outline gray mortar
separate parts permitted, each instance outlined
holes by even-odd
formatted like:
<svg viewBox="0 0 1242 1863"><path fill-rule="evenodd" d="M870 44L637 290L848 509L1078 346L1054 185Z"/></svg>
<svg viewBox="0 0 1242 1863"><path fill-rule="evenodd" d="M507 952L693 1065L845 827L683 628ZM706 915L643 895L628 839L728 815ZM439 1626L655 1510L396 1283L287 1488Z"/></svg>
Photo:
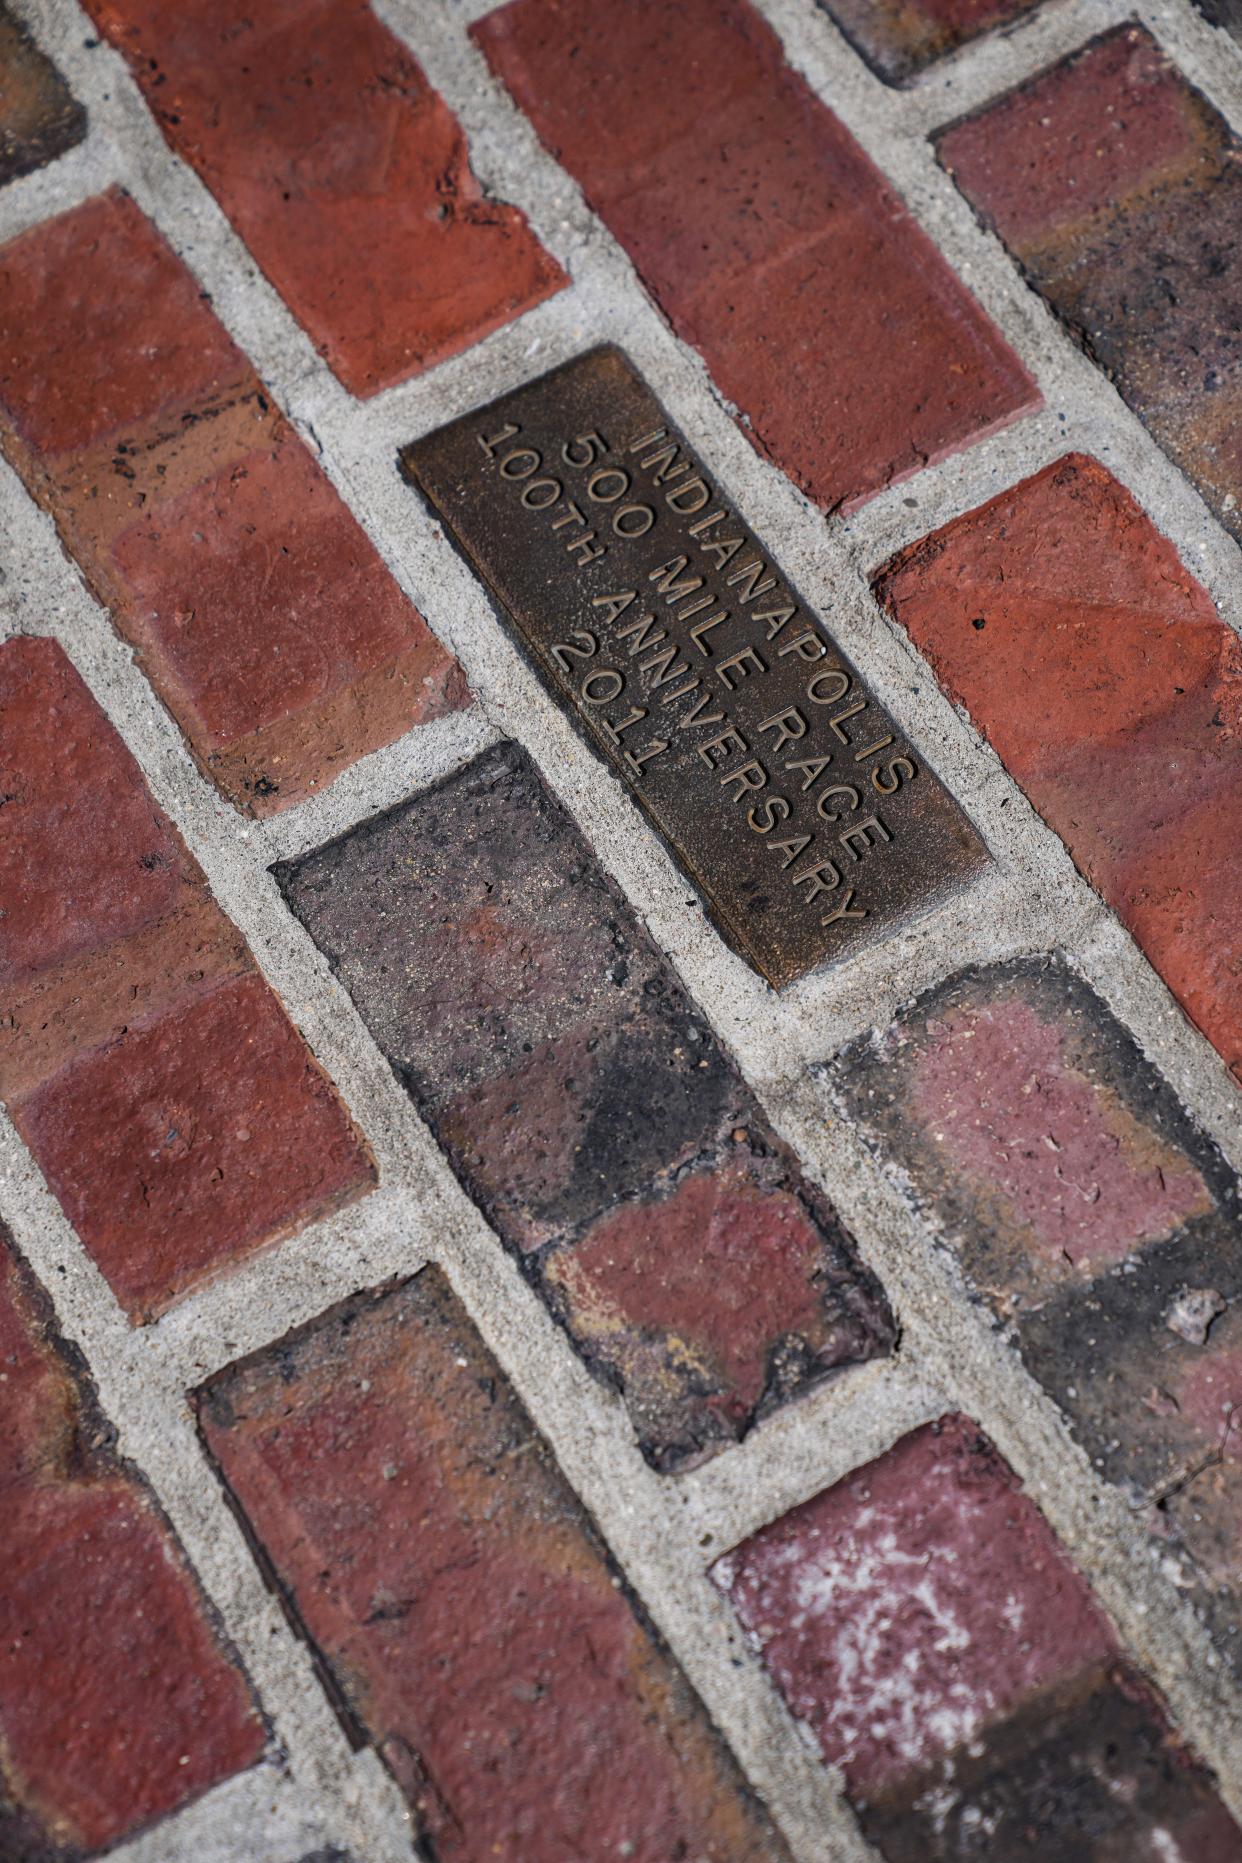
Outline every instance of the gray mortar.
<svg viewBox="0 0 1242 1863"><path fill-rule="evenodd" d="M477 704L357 764L320 797L264 825L243 820L201 779L173 725L12 472L0 468L0 527L12 540L0 627L58 637L141 763L150 783L377 1151L380 1189L195 1295L151 1327L131 1331L7 1121L0 1122L0 1209L90 1363L124 1451L145 1468L261 1694L279 1745L272 1759L112 1854L128 1863L291 1863L318 1844L338 1843L369 1863L410 1858L410 1823L400 1795L371 1752L351 1753L298 1643L266 1590L193 1438L186 1389L356 1289L440 1260L803 1863L859 1863L871 1855L827 1771L798 1736L703 1571L719 1552L947 1407L975 1415L1023 1477L1242 1814L1239 1698L1128 1510L1070 1442L1055 1411L966 1301L959 1275L834 1113L810 1066L962 964L1056 945L1068 952L1238 1166L1237 1094L1224 1068L971 727L938 692L926 665L871 600L865 573L885 555L1073 447L1096 454L1152 514L1234 627L1242 627L1242 558L1200 499L1041 305L935 163L925 136L1121 19L1140 15L1233 124L1242 127L1242 57L1188 5L1053 0L1018 28L966 48L902 93L878 83L812 0L762 0L794 63L864 144L1039 379L1047 409L885 493L848 520L827 521L745 441L696 354L674 339L621 253L486 70L464 30L488 5L382 0L379 9L462 118L484 186L524 208L573 286L448 364L360 406L339 387L195 177L169 152L125 70L72 0L18 0L24 16L91 113L86 143L0 194L0 240L121 181L211 292L217 312L311 443L397 577L466 668ZM266 870L455 768L500 733L520 738L596 848L887 1285L906 1329L900 1358L852 1373L777 1414L740 1446L681 1478L656 1477L640 1459L621 1406L592 1381L453 1177L325 963L284 907ZM528 672L472 578L393 467L397 446L607 337L619 341L713 465L743 512L982 828L997 866L971 893L854 960L806 979L778 999L726 950L662 845Z"/></svg>

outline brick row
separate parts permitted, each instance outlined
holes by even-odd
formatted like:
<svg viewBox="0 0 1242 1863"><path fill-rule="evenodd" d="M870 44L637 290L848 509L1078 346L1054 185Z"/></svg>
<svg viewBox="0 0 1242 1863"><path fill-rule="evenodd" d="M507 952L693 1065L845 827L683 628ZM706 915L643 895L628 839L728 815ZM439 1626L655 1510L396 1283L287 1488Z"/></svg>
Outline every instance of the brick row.
<svg viewBox="0 0 1242 1863"><path fill-rule="evenodd" d="M32 230L0 251L0 446L56 522L62 539L182 730L200 767L236 805L262 816L306 798L360 756L462 703L466 693L457 663L435 641L309 450L273 404L254 371L220 325L197 283L128 196L115 190Z"/></svg>
<svg viewBox="0 0 1242 1863"><path fill-rule="evenodd" d="M886 1169L899 1173L911 1197L959 1262L969 1293L986 1304L1105 1477L1120 1486L1168 1559L1168 1569L1210 1619L1221 1651L1242 1675L1242 1449L1234 1419L1242 1400L1242 1287L1237 1246L1242 1220L1238 1181L1128 1034L1063 960L1039 956L965 972L913 1003L890 1028L850 1047L831 1067L832 1085Z"/></svg>
<svg viewBox="0 0 1242 1863"><path fill-rule="evenodd" d="M132 1834L262 1757L266 1732L236 1658L225 1645L170 1528L138 1474L114 1453L114 1432L98 1406L80 1357L57 1333L48 1300L0 1229L0 1711L0 1857L19 1863L67 1863Z"/></svg>
<svg viewBox="0 0 1242 1863"><path fill-rule="evenodd" d="M313 1647L356 1741L374 1745L413 1807L420 1837L440 1863L571 1863L629 1858L631 1863L787 1863L786 1847L746 1789L698 1701L632 1595L508 1384L438 1270L430 1268L396 1288L360 1295L213 1380L199 1396L202 1432L281 1597Z"/></svg>
<svg viewBox="0 0 1242 1863"><path fill-rule="evenodd" d="M1242 462L1242 363L1236 310L1242 278L1242 145L1217 112L1189 84L1146 30L1131 22L1104 35L1070 58L939 137L939 156L980 216L1004 241L1026 276L1235 536L1242 538L1242 512L1237 495Z"/></svg>
<svg viewBox="0 0 1242 1863"><path fill-rule="evenodd" d="M902 1439L883 1456L762 1530L714 1565L713 1573L782 1695L828 1761L839 1766L864 1830L890 1863L1106 1863L1132 1858L1145 1863L1237 1863L1242 1837L1205 1768L1177 1737L1153 1688L1119 1652L1112 1628L1040 1513L988 1439L965 1417L950 1415Z"/></svg>
<svg viewBox="0 0 1242 1863"><path fill-rule="evenodd" d="M485 194L472 174L462 128L417 64L363 0L266 0L261 9L239 0L86 0L101 33L124 55L170 145L196 170L330 366L353 394L369 395L455 354L559 290L567 281L517 210Z"/></svg>
<svg viewBox="0 0 1242 1863"><path fill-rule="evenodd" d="M0 785L5 799L0 871L0 1096L87 1249L132 1319L146 1319L229 1264L359 1194L374 1180L367 1148L175 832L149 794L136 764L57 644L19 636L0 647Z"/></svg>
<svg viewBox="0 0 1242 1863"><path fill-rule="evenodd" d="M457 1172L593 1371L624 1396L645 1454L659 1468L681 1467L730 1443L775 1407L839 1369L888 1351L894 1332L882 1295L835 1216L804 1177L624 899L602 874L581 836L514 744L500 744L441 784L276 873L287 900L322 949Z"/></svg>
<svg viewBox="0 0 1242 1863"><path fill-rule="evenodd" d="M1099 462L1073 454L912 546L876 573L876 594L924 653L950 696L965 708L1193 1020L1242 1077L1242 866L1234 856L1242 810L1242 646L1168 541Z"/></svg>
<svg viewBox="0 0 1242 1863"><path fill-rule="evenodd" d="M785 61L778 38L745 0L629 0L601 32L594 0L514 0L471 28L489 63L622 246L675 331L700 351L751 440L824 509L847 508L1035 407L1040 397L1026 371L844 127Z"/></svg>
<svg viewBox="0 0 1242 1863"><path fill-rule="evenodd" d="M86 112L73 97L64 81L7 5L0 4L0 185L34 171L59 157L85 137L87 125Z"/></svg>

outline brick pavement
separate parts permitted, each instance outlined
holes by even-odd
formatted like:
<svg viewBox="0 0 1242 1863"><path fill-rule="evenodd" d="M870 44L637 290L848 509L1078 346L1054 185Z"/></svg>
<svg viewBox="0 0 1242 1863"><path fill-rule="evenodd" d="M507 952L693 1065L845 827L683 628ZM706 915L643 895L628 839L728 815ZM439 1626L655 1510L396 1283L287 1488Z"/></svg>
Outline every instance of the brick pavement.
<svg viewBox="0 0 1242 1863"><path fill-rule="evenodd" d="M0 1858L6 1863L399 1863L689 1863L1231 1863L1242 1857L1242 1345L1239 1341L1242 737L1237 136L1242 133L1242 28L1224 2L699 0L199 4L10 0L0 11L0 1621ZM621 351L664 412L647 434L570 371L554 444L504 397L603 344ZM874 909L855 872L886 875L882 920L835 956L786 941L771 988L736 928L814 905L826 924ZM917 866L943 821L969 857L940 883Z"/></svg>

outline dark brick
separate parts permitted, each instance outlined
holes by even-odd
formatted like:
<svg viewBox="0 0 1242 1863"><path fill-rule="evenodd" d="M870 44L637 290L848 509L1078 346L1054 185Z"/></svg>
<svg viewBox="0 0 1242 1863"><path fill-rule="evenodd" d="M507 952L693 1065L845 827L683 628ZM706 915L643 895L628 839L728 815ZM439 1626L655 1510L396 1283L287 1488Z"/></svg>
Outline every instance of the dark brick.
<svg viewBox="0 0 1242 1863"><path fill-rule="evenodd" d="M62 78L8 7L0 3L0 185L48 164L82 140L87 132L86 113L70 93Z"/></svg>
<svg viewBox="0 0 1242 1863"><path fill-rule="evenodd" d="M0 1642L0 1858L6 1863L64 1863L116 1842L258 1760L266 1737L237 1662L225 1648L171 1531L137 1474L112 1449L113 1433L99 1411L77 1354L58 1337L49 1303L0 1229Z"/></svg>
<svg viewBox="0 0 1242 1863"><path fill-rule="evenodd" d="M147 1319L212 1274L366 1190L374 1179L369 1153L345 1111L167 819L156 808L133 760L57 644L18 636L0 648L0 778L5 832L0 844L0 1095L82 1240L132 1318Z"/></svg>
<svg viewBox="0 0 1242 1863"><path fill-rule="evenodd" d="M991 29L1016 21L1039 4L1039 0L819 0L876 74L890 84L905 84L932 63Z"/></svg>
<svg viewBox="0 0 1242 1863"><path fill-rule="evenodd" d="M1058 1401L1096 1464L1144 1510L1151 1528L1183 1562L1182 1581L1215 1619L1222 1644L1242 1670L1242 1443L1235 1442L1231 1417L1242 1400L1242 1279L1238 1185L1223 1160L1099 999L1061 960L1037 957L964 973L911 1005L892 1027L848 1048L831 1069L832 1086L860 1126L867 1142L960 1259L969 1285L1007 1329L1034 1375Z"/></svg>
<svg viewBox="0 0 1242 1863"><path fill-rule="evenodd" d="M605 1863L624 1856L636 1863L759 1863L788 1857L784 1845L749 1794L690 1688L632 1597L505 1379L438 1271L429 1269L395 1289L359 1296L212 1381L199 1398L204 1437L296 1622L311 1642L356 1737L374 1744L402 1788L439 1863Z"/></svg>
<svg viewBox="0 0 1242 1863"><path fill-rule="evenodd" d="M421 796L277 873L289 903L322 948L459 1174L596 1372L622 1389L649 1459L664 1468L725 1446L774 1406L837 1368L887 1350L893 1332L881 1295L835 1218L805 1181L654 945L517 746L501 745Z"/></svg>
<svg viewBox="0 0 1242 1863"><path fill-rule="evenodd" d="M1124 489L1093 459L1073 454L917 543L876 572L876 594L924 653L950 697L969 712L1089 880L1119 916L1187 1013L1242 1079L1242 865L1225 854L1235 844L1242 797L1242 646L1172 546Z"/></svg>
<svg viewBox="0 0 1242 1863"><path fill-rule="evenodd" d="M741 414L745 434L823 508L849 507L1038 405L1038 392L1022 366L849 134L787 63L775 33L744 0L632 0L600 30L596 0L514 0L471 28L490 63L626 251L676 332L700 350L720 388Z"/></svg>
<svg viewBox="0 0 1242 1863"><path fill-rule="evenodd" d="M1040 292L1233 534L1242 539L1242 512L1237 496L1242 470L1242 331L1238 309L1242 280L1242 146L1216 111L1186 81L1143 27L1128 23L1094 41L1087 48L939 137L940 157L987 226L995 229Z"/></svg>
<svg viewBox="0 0 1242 1863"><path fill-rule="evenodd" d="M412 57L362 0L266 0L261 10L236 0L87 0L100 31L124 54L169 143L199 174L336 374L354 394L369 395L455 354L551 295L568 282L516 209L485 195L472 173L461 127Z"/></svg>
<svg viewBox="0 0 1242 1863"><path fill-rule="evenodd" d="M430 633L303 442L272 404L254 371L217 321L196 282L128 197L114 191L33 229L0 252L0 445L57 524L62 539L183 731L199 766L237 805L262 816L306 798L359 757L464 702L466 691L457 664Z"/></svg>
<svg viewBox="0 0 1242 1863"><path fill-rule="evenodd" d="M1153 1692L1129 1666L1115 1661L1084 1672L1038 1696L990 1732L980 1751L959 1749L950 1763L929 1768L867 1808L863 1827L890 1863L1235 1863L1242 1854L1242 1834L1216 1793L1210 1776L1178 1740Z"/></svg>
<svg viewBox="0 0 1242 1863"><path fill-rule="evenodd" d="M888 1453L756 1534L712 1569L792 1711L842 1772L865 1829L892 1863L1124 1863L1194 1857L1197 1863L1235 1863L1242 1855L1242 1835L1215 1794L1210 1775L1177 1741L1153 1692L1117 1654L1114 1633L1039 1512L988 1440L965 1418L949 1416L902 1439Z"/></svg>

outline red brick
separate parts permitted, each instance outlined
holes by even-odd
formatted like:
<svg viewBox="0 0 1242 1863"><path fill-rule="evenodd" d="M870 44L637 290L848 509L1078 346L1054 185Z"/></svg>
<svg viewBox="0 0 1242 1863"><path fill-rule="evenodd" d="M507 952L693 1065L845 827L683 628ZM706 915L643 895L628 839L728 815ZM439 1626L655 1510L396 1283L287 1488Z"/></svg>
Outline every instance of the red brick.
<svg viewBox="0 0 1242 1863"><path fill-rule="evenodd" d="M637 0L612 14L604 32L593 0L514 0L471 28L490 63L627 252L675 330L700 350L723 393L737 406L747 435L823 508L848 507L1031 409L1039 398L1028 375L852 138L786 63L777 37L745 0L688 0L680 6Z"/></svg>
<svg viewBox="0 0 1242 1863"><path fill-rule="evenodd" d="M365 1190L374 1178L369 1154L324 1075L256 969L241 937L220 911L173 827L155 807L134 762L57 645L19 636L0 649L0 734L5 827L0 881L6 880L7 916L0 920L0 1095L83 1241L132 1318L148 1318L222 1268Z"/></svg>
<svg viewBox="0 0 1242 1863"><path fill-rule="evenodd" d="M429 1269L394 1290L360 1296L216 1378L199 1397L204 1438L300 1628L318 1651L352 1723L390 1767L441 1863L550 1863L626 1857L633 1863L752 1863L788 1857L783 1844L745 1788L692 1691L621 1581L584 1512L439 1272Z"/></svg>
<svg viewBox="0 0 1242 1863"><path fill-rule="evenodd" d="M958 1250L971 1282L1007 1317L1039 1306L1059 1289L1074 1291L1149 1250L1212 1232L1223 1249L1233 1224L1234 1187L1220 1160L1098 997L1059 959L1037 956L961 973L909 1006L891 1027L852 1044L831 1066L833 1086L873 1147Z"/></svg>
<svg viewBox="0 0 1242 1863"><path fill-rule="evenodd" d="M235 1659L223 1648L201 1594L165 1521L137 1475L110 1450L110 1432L73 1354L56 1336L49 1305L0 1232L0 1439L5 1445L0 1490L0 1853L11 1859L74 1858L125 1837L259 1759L265 1744L264 1732Z"/></svg>
<svg viewBox="0 0 1242 1863"><path fill-rule="evenodd" d="M852 1365L887 1353L894 1331L882 1293L835 1214L806 1180L626 902L599 872L588 847L515 744L498 745L419 797L276 872L289 903L321 947L457 1172L597 1377L623 1395L644 1454L660 1470L687 1466L730 1445L778 1406Z"/></svg>
<svg viewBox="0 0 1242 1863"><path fill-rule="evenodd" d="M1242 538L1237 489L1242 461L1242 379L1237 358L1236 307L1242 283L1242 145L1223 120L1186 81L1143 27L1128 23L1092 42L1088 47L939 138L939 155L982 218L999 233L1029 278L1175 461L1188 473L1223 523Z"/></svg>
<svg viewBox="0 0 1242 1863"><path fill-rule="evenodd" d="M343 384L364 396L450 357L559 290L567 282L516 209L484 196L471 171L461 127L419 67L363 0L268 0L260 12L238 0L88 0L88 8L106 38L123 53L172 147L195 168Z"/></svg>
<svg viewBox="0 0 1242 1863"><path fill-rule="evenodd" d="M0 185L40 168L80 142L86 133L86 114L69 92L62 78L6 5L0 4Z"/></svg>
<svg viewBox="0 0 1242 1863"><path fill-rule="evenodd" d="M1040 0L820 0L876 74L892 85L906 83L929 65L989 30L1015 21L1038 5Z"/></svg>
<svg viewBox="0 0 1242 1863"><path fill-rule="evenodd" d="M865 1360L876 1351L868 1316L846 1296L847 1271L825 1252L822 1222L784 1169L763 1166L740 1141L735 1158L723 1157L712 1172L683 1176L662 1198L625 1202L604 1214L571 1243L551 1251L541 1266L546 1285L596 1367L619 1379L650 1455L660 1465L683 1459L660 1448L685 1436L687 1410L706 1413L697 1430L698 1440L729 1442L827 1367Z"/></svg>
<svg viewBox="0 0 1242 1863"><path fill-rule="evenodd" d="M1242 792L1242 647L1168 542L1101 465L1072 455L915 545L878 572L876 592L928 659L951 698L965 708L1194 1021L1236 1073L1242 1074L1242 866L1225 855L1235 845Z"/></svg>
<svg viewBox="0 0 1242 1863"><path fill-rule="evenodd" d="M213 1270L337 1207L357 1192L366 1175L359 1139L343 1115L339 1101L269 988L254 975L225 981L207 995L163 1014L152 1026L132 1028L111 1046L76 1059L22 1101L18 1123L55 1193L124 1307L133 1314L149 1315L210 1276Z"/></svg>
<svg viewBox="0 0 1242 1863"><path fill-rule="evenodd" d="M237 805L264 815L306 798L357 758L464 701L460 672L397 586L359 525L219 323L192 277L126 195L113 192L41 225L0 251L0 442L36 497L51 511L66 545L181 727L200 766Z"/></svg>
<svg viewBox="0 0 1242 1863"><path fill-rule="evenodd" d="M904 1438L879 1459L756 1534L712 1569L791 1709L844 1774L848 1792L885 1856L907 1863L987 1857L990 1863L1052 1863L1081 1854L1082 1832L1092 1831L1091 1857L1162 1859L1161 1832L1178 1847L1194 1836L1204 1847L1176 1853L1221 1863L1242 1857L1242 1839L1201 1766L1178 1747L1154 1693L1117 1657L1114 1633L1041 1515L987 1439L963 1417L949 1416Z"/></svg>
<svg viewBox="0 0 1242 1863"><path fill-rule="evenodd" d="M6 906L0 921L0 985L10 990L87 952L133 935L170 912L191 871L179 839L136 774L129 752L92 702L64 655L50 641L17 638L0 651L0 793L4 795L5 831L0 840L0 891Z"/></svg>
<svg viewBox="0 0 1242 1863"><path fill-rule="evenodd" d="M764 1530L712 1568L794 1712L814 1732L825 1758L842 1767L852 1792L864 1794L977 1737L980 1730L1033 1692L1114 1652L1112 1630L1013 1474L972 1424L953 1416L906 1437L883 1457Z"/></svg>

